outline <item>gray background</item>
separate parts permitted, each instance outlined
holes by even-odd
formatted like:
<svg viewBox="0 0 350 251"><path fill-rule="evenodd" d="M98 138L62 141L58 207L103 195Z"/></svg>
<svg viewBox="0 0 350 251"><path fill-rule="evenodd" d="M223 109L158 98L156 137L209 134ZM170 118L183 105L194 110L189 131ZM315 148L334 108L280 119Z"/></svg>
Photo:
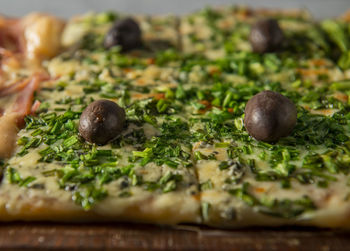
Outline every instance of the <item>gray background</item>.
<svg viewBox="0 0 350 251"><path fill-rule="evenodd" d="M84 13L88 11L118 10L119 11L139 14L143 13L150 14L163 14L167 13L180 14L186 13L200 8L209 5L242 4L254 7L267 7L304 8L309 9L316 18L334 17L343 13L350 8L350 0L233 0L183 0L0 0L0 13L12 16L21 16L33 11L42 11L51 13L63 17L69 17L75 14Z"/></svg>

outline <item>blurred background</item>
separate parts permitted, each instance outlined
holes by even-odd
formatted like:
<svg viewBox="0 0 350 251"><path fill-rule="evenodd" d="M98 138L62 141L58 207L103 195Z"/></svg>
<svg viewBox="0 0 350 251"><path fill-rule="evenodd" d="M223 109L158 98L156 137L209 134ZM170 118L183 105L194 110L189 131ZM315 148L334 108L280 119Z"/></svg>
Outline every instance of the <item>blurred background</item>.
<svg viewBox="0 0 350 251"><path fill-rule="evenodd" d="M12 16L21 16L33 11L39 11L48 12L66 18L76 14L84 13L90 11L114 10L138 14L165 14L169 13L176 14L184 14L199 9L208 5L244 4L254 7L291 8L305 8L311 11L314 17L319 19L322 18L338 16L350 8L350 0L230 0L143 0L0 0L1 6L0 13Z"/></svg>

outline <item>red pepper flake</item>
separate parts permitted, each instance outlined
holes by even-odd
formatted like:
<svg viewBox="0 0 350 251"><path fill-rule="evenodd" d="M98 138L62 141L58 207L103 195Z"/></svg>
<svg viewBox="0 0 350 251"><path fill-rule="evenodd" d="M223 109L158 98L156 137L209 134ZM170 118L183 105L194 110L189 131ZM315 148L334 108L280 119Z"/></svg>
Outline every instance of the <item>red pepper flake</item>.
<svg viewBox="0 0 350 251"><path fill-rule="evenodd" d="M256 187L258 188L255 188L255 190L257 193L261 193L265 192L265 188L260 187Z"/></svg>
<svg viewBox="0 0 350 251"><path fill-rule="evenodd" d="M163 99L165 99L165 94L163 93L156 93L154 96L154 98L158 100Z"/></svg>
<svg viewBox="0 0 350 251"><path fill-rule="evenodd" d="M203 114L209 110L213 107L211 103L207 100L200 100L199 103L206 106L205 107L204 109L200 109L198 112L198 113Z"/></svg>
<svg viewBox="0 0 350 251"><path fill-rule="evenodd" d="M155 59L153 58L148 58L146 61L146 62L148 65L152 65L155 64Z"/></svg>
<svg viewBox="0 0 350 251"><path fill-rule="evenodd" d="M128 73L132 71L132 69L130 68L125 68L122 70L126 73Z"/></svg>

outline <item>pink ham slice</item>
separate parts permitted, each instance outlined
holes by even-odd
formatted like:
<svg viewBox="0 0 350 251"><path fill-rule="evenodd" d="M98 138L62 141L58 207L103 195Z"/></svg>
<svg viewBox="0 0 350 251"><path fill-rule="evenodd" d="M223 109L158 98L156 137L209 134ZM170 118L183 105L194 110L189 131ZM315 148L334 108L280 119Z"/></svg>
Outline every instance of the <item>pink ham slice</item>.
<svg viewBox="0 0 350 251"><path fill-rule="evenodd" d="M6 86L2 88L0 88L0 98L3 97L10 95L15 94L24 89L28 84L30 80L29 78L22 80L10 85Z"/></svg>
<svg viewBox="0 0 350 251"><path fill-rule="evenodd" d="M41 103L35 102L33 106L34 93L39 87L41 82L47 79L47 76L37 73L28 79L7 88L0 91L0 96L5 94L10 95L15 95L17 96L14 103L11 108L6 111L3 111L3 116L0 115L0 158L9 158L12 154L15 148L17 137L18 130L24 125L24 116L31 114L34 109L38 109L39 104Z"/></svg>
<svg viewBox="0 0 350 251"><path fill-rule="evenodd" d="M31 114L33 105L34 92L39 88L41 82L48 79L48 77L42 74L34 74L31 78L27 85L19 92L13 108L12 107L12 112L17 114L17 124L19 127L23 126L24 118L26 116L30 114Z"/></svg>
<svg viewBox="0 0 350 251"><path fill-rule="evenodd" d="M0 107L0 159L9 158L15 149L18 131L24 124L24 117L36 111L40 105L39 100L33 104L34 93L39 87L41 81L47 79L47 75L41 72L46 71L41 67L42 60L53 57L59 53L60 49L61 34L64 27L64 22L59 19L52 16L40 13L34 13L20 19L9 18L0 16L0 99L9 97L11 103L7 103L4 107ZM12 73L22 69L25 69L33 73L30 77L14 83L10 85L6 84L17 80L12 80Z"/></svg>

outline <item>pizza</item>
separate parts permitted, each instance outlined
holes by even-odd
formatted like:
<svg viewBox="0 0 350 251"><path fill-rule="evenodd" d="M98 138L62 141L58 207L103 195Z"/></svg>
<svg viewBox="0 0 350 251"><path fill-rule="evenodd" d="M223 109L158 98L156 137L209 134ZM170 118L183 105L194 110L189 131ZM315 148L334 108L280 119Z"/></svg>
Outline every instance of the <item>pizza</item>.
<svg viewBox="0 0 350 251"><path fill-rule="evenodd" d="M0 81L0 162L1 172L0 195L0 221L24 220L69 221L119 221L174 225L182 223L207 225L222 228L293 225L328 227L347 227L350 223L350 27L348 15L335 19L315 21L307 11L258 9L234 6L222 8L206 8L184 16L133 16L114 12L90 13L72 18L65 22L53 16L37 13L18 19L3 17L0 21L1 68Z"/></svg>

